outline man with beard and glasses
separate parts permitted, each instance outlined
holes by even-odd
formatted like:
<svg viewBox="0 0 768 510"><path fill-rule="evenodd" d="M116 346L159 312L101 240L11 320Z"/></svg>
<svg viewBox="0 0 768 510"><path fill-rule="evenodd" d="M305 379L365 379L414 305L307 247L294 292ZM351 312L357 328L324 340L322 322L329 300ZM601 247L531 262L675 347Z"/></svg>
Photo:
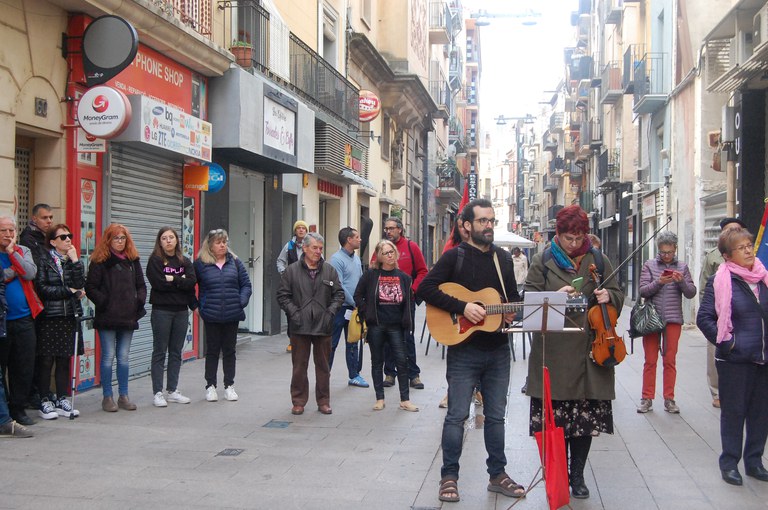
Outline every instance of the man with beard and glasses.
<svg viewBox="0 0 768 510"><path fill-rule="evenodd" d="M482 387L484 402L484 437L487 454L488 490L516 498L522 497L526 491L505 472L507 461L505 455L505 412L510 374L510 349L506 333L477 331L462 343L448 347L446 374L448 385L448 408L443 427L442 440L443 459L439 495L441 501L458 501L459 459L461 455L465 421L468 417L473 391L478 380ZM468 203L462 213L460 220L470 239L444 253L419 286L417 295L431 305L457 315L462 315L473 324L483 321L486 315L485 308L477 303L463 301L443 292L438 286L447 282L457 283L474 292L490 287L510 301L520 301L511 256L508 252L493 244L495 219L491 201L476 199ZM511 323L515 314L504 314L504 322Z"/></svg>

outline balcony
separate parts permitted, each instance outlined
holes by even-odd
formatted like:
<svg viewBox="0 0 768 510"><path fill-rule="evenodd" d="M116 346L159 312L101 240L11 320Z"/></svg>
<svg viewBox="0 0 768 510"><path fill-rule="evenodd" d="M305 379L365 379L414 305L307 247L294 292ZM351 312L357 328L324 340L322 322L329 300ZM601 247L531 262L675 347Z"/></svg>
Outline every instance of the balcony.
<svg viewBox="0 0 768 510"><path fill-rule="evenodd" d="M564 112L555 112L550 116L550 120L549 131L552 133L558 133L558 134L563 132L564 124Z"/></svg>
<svg viewBox="0 0 768 510"><path fill-rule="evenodd" d="M597 174L598 180L598 186L602 188L614 188L619 186L621 174L620 169L621 149L609 149L602 152L598 159L598 170Z"/></svg>
<svg viewBox="0 0 768 510"><path fill-rule="evenodd" d="M276 35L287 28L283 25L275 26L276 33L272 33L272 22L268 11L254 2L249 1L233 7L230 2L223 2L218 5L237 10L237 16L232 16L232 33L237 33L237 43L233 48L240 47L251 49L250 54L245 56L239 61L241 66L266 75L271 79L286 86L308 102L347 125L351 129L358 129L358 108L359 90L331 65L294 34L289 32L287 42Z"/></svg>
<svg viewBox="0 0 768 510"><path fill-rule="evenodd" d="M634 95L634 101L633 112L637 114L648 114L653 113L662 107L666 102L668 95L665 90L664 75L664 53L646 53L636 65L634 76L635 79L633 87Z"/></svg>
<svg viewBox="0 0 768 510"><path fill-rule="evenodd" d="M550 222L554 222L556 218L557 213L565 206L562 205L552 205L554 206L550 206L547 210L548 218Z"/></svg>
<svg viewBox="0 0 768 510"><path fill-rule="evenodd" d="M451 111L451 92L445 75L438 61L433 61L430 63L429 84L429 93L439 108L435 117L439 118L448 119Z"/></svg>
<svg viewBox="0 0 768 510"><path fill-rule="evenodd" d="M544 151L548 151L554 154L557 152L558 145L556 140L549 134L549 131L547 131L542 138L542 145Z"/></svg>
<svg viewBox="0 0 768 510"><path fill-rule="evenodd" d="M473 149L477 150L479 148L478 146L476 132L474 129L468 129L466 132L466 136L467 146L469 149Z"/></svg>
<svg viewBox="0 0 768 510"><path fill-rule="evenodd" d="M542 189L547 192L557 192L559 187L560 181L556 176L549 174L543 176L542 183Z"/></svg>
<svg viewBox="0 0 768 510"><path fill-rule="evenodd" d="M623 59L623 64L622 87L624 94L633 94L636 70L641 59L645 52L645 45L639 44L630 44L624 54Z"/></svg>
<svg viewBox="0 0 768 510"><path fill-rule="evenodd" d="M585 143L588 139L589 148L593 150L602 148L603 138L601 119L598 117L594 117L589 120L590 128L590 134L589 138L585 139Z"/></svg>
<svg viewBox="0 0 768 510"><path fill-rule="evenodd" d="M590 146L592 125L591 122L583 122L580 127L579 136L580 143L578 144L577 151L577 157L580 159L584 159L588 158L591 153L591 148Z"/></svg>
<svg viewBox="0 0 768 510"><path fill-rule="evenodd" d="M621 98L624 92L621 85L621 70L619 61L610 61L603 69L601 73L600 103L613 105Z"/></svg>
<svg viewBox="0 0 768 510"><path fill-rule="evenodd" d="M442 0L431 0L429 4L429 44L447 44L451 42L452 23L452 19L448 3Z"/></svg>
<svg viewBox="0 0 768 510"><path fill-rule="evenodd" d="M557 155L549 164L549 173L555 175L560 176L564 173L565 167L565 162L563 158Z"/></svg>
<svg viewBox="0 0 768 510"><path fill-rule="evenodd" d="M466 147L465 130L463 124L459 118L452 116L449 121L449 143L453 144L456 148L457 153L461 153L466 151Z"/></svg>
<svg viewBox="0 0 768 510"><path fill-rule="evenodd" d="M464 65L462 53L454 49L450 54L449 63L449 83L452 91L456 91L460 90L463 84L464 76Z"/></svg>
<svg viewBox="0 0 768 510"><path fill-rule="evenodd" d="M605 5L605 17L604 17L606 25L616 25L620 24L623 12L623 0L606 0Z"/></svg>
<svg viewBox="0 0 768 510"><path fill-rule="evenodd" d="M571 163L570 167L570 171L569 173L572 185L578 185L579 183L574 181L580 181L584 173L584 163L577 161Z"/></svg>
<svg viewBox="0 0 768 510"><path fill-rule="evenodd" d="M464 178L453 168L445 165L442 169L438 169L438 184L436 192L437 197L441 203L459 202L463 195Z"/></svg>
<svg viewBox="0 0 768 510"><path fill-rule="evenodd" d="M566 134L563 146L564 150L564 154L567 159L569 159L575 156L576 149L578 137L578 133L575 137L570 134Z"/></svg>
<svg viewBox="0 0 768 510"><path fill-rule="evenodd" d="M578 201L581 208L588 213L594 210L594 192L591 190L586 190L580 192L578 196Z"/></svg>

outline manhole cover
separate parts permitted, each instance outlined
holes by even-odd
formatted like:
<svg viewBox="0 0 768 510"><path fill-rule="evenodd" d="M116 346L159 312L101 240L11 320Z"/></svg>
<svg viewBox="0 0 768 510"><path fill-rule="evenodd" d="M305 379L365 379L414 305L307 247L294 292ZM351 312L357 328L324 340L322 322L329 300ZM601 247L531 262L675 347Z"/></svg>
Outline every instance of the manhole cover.
<svg viewBox="0 0 768 510"><path fill-rule="evenodd" d="M237 456L244 452L244 449L224 449L215 456Z"/></svg>
<svg viewBox="0 0 768 510"><path fill-rule="evenodd" d="M288 421L272 420L263 425L263 427L268 428L279 428L283 429L288 427L289 426L291 422Z"/></svg>

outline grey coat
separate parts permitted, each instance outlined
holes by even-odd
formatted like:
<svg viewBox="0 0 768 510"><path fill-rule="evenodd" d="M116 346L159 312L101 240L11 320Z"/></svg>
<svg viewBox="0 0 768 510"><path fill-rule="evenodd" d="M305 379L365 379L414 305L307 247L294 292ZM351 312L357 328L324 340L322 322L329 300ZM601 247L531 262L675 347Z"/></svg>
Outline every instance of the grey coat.
<svg viewBox="0 0 768 510"><path fill-rule="evenodd" d="M277 292L277 301L288 317L289 323L289 329L292 334L315 336L330 336L332 332L333 320L334 316L344 303L345 296L336 271L332 265L321 259L319 265L319 272L313 280L309 275L307 266L302 255L299 261L288 266L282 276L281 282Z"/></svg>
<svg viewBox="0 0 768 510"><path fill-rule="evenodd" d="M643 298L651 301L658 312L667 323L683 324L682 300L681 295L691 300L696 294L697 290L687 265L675 259L669 264L664 264L658 256L657 258L646 261L642 268L639 283L639 294ZM663 285L658 281L662 273L666 268L681 272L683 276L683 281Z"/></svg>
<svg viewBox="0 0 768 510"><path fill-rule="evenodd" d="M597 365L590 358L592 340L594 336L588 325L586 313L574 312L567 314L579 325L587 329L583 332L546 333L546 348L541 333L534 333L528 365L528 379L527 396L542 398L542 358L550 370L552 400L611 400L615 399L614 376L614 369ZM573 279L580 276L584 278L582 289L583 294L590 298L590 305L596 304L593 292L596 287L589 274L589 265L594 262L594 257L590 252L585 255L576 274L569 273L558 267L553 257L547 261L548 272L545 281L543 269L542 252L533 257L528 273L525 287L526 291L556 291L566 285L570 285ZM620 313L623 305L624 295L614 278L603 287L610 293L610 302ZM604 276L611 274L613 269L608 257L603 254L604 266ZM566 321L566 327L574 327L570 321Z"/></svg>

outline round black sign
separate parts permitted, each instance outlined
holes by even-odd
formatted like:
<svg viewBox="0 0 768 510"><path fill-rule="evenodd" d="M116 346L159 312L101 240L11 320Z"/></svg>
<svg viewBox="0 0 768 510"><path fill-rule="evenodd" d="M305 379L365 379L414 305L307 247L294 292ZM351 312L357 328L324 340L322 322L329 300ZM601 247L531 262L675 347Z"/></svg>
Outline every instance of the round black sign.
<svg viewBox="0 0 768 510"><path fill-rule="evenodd" d="M134 27L127 21L120 17L112 15L105 15L93 20L84 31L82 43L83 63L86 76L86 83L88 87L103 84L126 68L134 59L138 50L138 35Z"/></svg>

